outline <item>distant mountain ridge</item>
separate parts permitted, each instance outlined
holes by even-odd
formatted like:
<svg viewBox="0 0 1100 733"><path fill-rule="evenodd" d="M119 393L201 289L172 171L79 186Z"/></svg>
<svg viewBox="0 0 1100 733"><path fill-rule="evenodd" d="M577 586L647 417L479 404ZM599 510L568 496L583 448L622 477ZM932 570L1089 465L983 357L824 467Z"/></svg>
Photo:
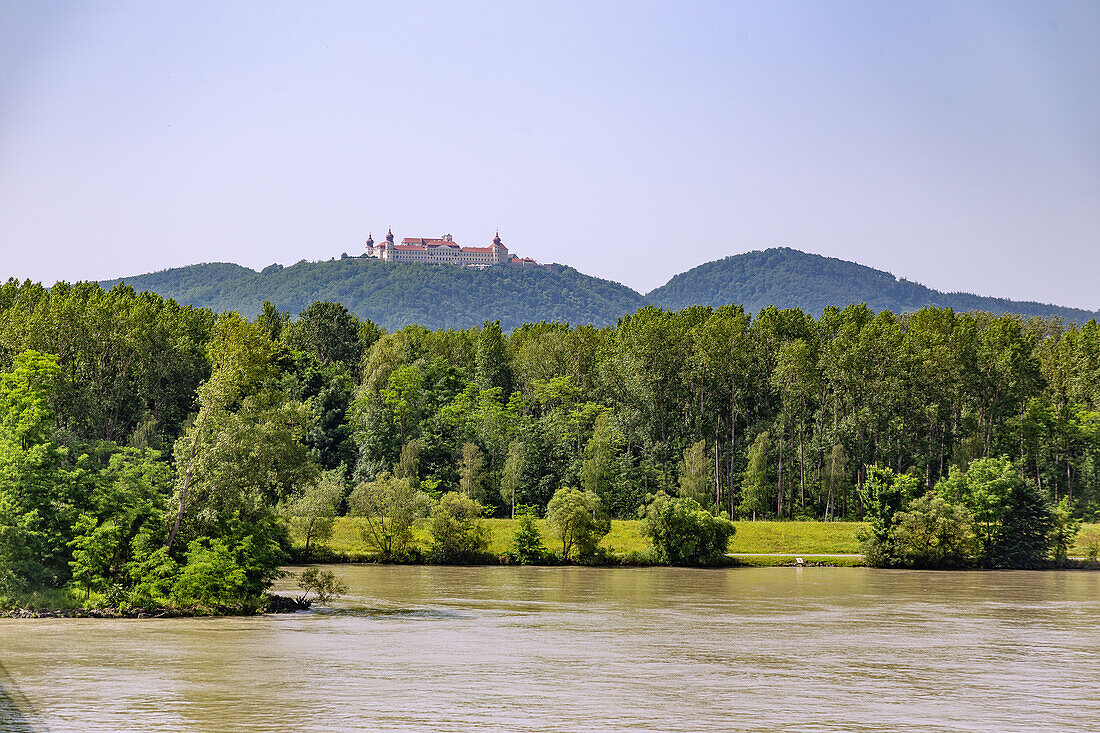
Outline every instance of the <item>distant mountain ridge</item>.
<svg viewBox="0 0 1100 733"><path fill-rule="evenodd" d="M106 288L123 281L138 290L149 290L181 303L254 316L266 300L295 316L316 300L338 301L361 318L367 318L391 331L416 322L430 329L470 327L498 319L506 330L531 322L557 320L577 324L612 325L621 316L645 306L644 296L626 286L580 273L572 267L556 265L545 268L495 267L482 270L457 266L386 262L367 258L350 257L337 260L310 262L304 260L292 266L271 265L259 272L237 265L225 263L206 263L102 282Z"/></svg>
<svg viewBox="0 0 1100 733"><path fill-rule="evenodd" d="M925 307L950 307L957 311L987 311L995 314L1012 313L1024 316L1056 317L1081 322L1097 317L1100 313L1069 307L961 293L944 293L880 270L848 261L786 248L772 248L735 255L700 265L676 276L646 295L648 301L661 307L677 310L693 305L718 306L737 302L753 313L772 304L779 308L799 308L818 316L827 305L842 307L851 303L866 303L873 311L890 310L896 313L912 312Z"/></svg>
<svg viewBox="0 0 1100 733"><path fill-rule="evenodd" d="M648 304L676 310L695 305L719 306L737 302L754 314L764 307L799 308L818 316L826 306L864 302L875 311L910 312L928 306L1061 318L1082 323L1100 314L1081 309L958 293L943 293L864 265L787 248L776 248L735 255L690 269L644 296L622 284L586 275L562 264L543 268L494 267L482 270L446 265L391 263L356 257L313 262L303 261L291 266L271 265L260 272L232 263L206 263L101 282L106 288L123 281L136 289L152 291L185 304L255 316L265 300L296 315L314 300L338 301L361 318L368 318L390 331L415 322L430 329L471 327L497 319L506 330L527 323L556 320L575 324L608 325Z"/></svg>

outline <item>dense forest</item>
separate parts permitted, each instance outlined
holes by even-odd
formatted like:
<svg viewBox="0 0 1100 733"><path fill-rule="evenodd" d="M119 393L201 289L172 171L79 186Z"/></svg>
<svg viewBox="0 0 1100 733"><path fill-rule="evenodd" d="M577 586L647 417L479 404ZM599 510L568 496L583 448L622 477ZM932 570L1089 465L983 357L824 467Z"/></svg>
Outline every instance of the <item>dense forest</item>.
<svg viewBox="0 0 1100 733"><path fill-rule="evenodd" d="M96 284L43 286L9 280L0 296L0 597L32 588L80 588L87 596L131 603L215 603L256 597L273 579L288 547L287 518L349 512L380 519L377 546L396 557L394 510L432 512L446 557L446 531L479 514L591 517L591 521L645 516L659 556L674 562L700 558L674 551L698 531L675 533L666 524L686 521L711 533L704 555L712 557L732 531L716 515L747 518L867 519L873 528L868 557L880 564L1039 565L1079 519L1100 513L1100 326L928 308L902 316L856 304L813 317L799 310L692 307L674 312L647 306L605 328L536 322L506 332L497 321L459 330L410 326L390 333L333 302L314 302L294 317L266 302L252 319L183 305L121 285L106 291ZM563 553L593 551L595 544L563 529Z"/></svg>
<svg viewBox="0 0 1100 733"><path fill-rule="evenodd" d="M732 256L704 264L673 277L669 282L645 295L648 302L663 308L676 310L699 304L716 307L732 303L742 304L748 312L755 313L766 307L799 308L818 317L828 307L863 302L874 310L890 310L898 314L914 312L926 307L951 308L957 311L984 311L996 314L1009 313L1024 316L1055 317L1083 323L1099 314L1080 309L962 293L944 293L876 269L851 262L787 248L771 248Z"/></svg>
<svg viewBox="0 0 1100 733"><path fill-rule="evenodd" d="M753 316L765 307L798 308L817 317L828 307L863 302L876 311L889 310L901 315L928 307L1060 318L1082 324L1098 314L1077 309L957 293L942 293L855 263L783 248L743 254L698 266L644 296L623 285L585 275L569 267L554 264L547 269L491 268L485 270L413 263L388 263L356 256L289 266L271 265L260 272L228 263L201 264L126 278L125 283L140 291L152 291L183 304L245 314L257 313L265 300L294 314L316 301L336 301L358 316L391 331L416 323L432 330L476 327L487 321L498 321L505 331L540 321L599 326L612 325L647 304L677 311L698 304L715 307L737 303ZM120 279L100 283L107 289L119 283Z"/></svg>
<svg viewBox="0 0 1100 733"><path fill-rule="evenodd" d="M487 320L498 320L505 330L543 320L606 326L645 304L642 295L623 285L585 275L570 267L556 265L545 268L498 267L481 270L443 265L384 262L368 258L347 257L321 262L302 261L291 266L272 265L258 272L237 265L221 263L203 264L125 278L125 282L139 290L151 291L185 304L247 314L257 312L265 301L296 314L315 301L337 301L360 318L369 320L390 331L415 323L432 329L476 327ZM110 288L119 281L108 281L102 284Z"/></svg>

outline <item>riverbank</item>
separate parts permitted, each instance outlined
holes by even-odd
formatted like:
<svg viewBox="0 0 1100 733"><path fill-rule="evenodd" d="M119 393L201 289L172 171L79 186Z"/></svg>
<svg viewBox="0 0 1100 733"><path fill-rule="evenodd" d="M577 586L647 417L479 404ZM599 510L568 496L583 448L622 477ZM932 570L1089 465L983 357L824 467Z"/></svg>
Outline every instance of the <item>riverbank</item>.
<svg viewBox="0 0 1100 733"><path fill-rule="evenodd" d="M306 599L268 593L256 603L206 607L207 606L179 607L164 606L152 608L127 608L115 607L85 608L77 606L67 607L51 607L32 604L28 607L0 610L0 618L30 619L35 618L82 618L115 619L175 618L234 616L252 616L271 613L278 614L309 610L312 602Z"/></svg>

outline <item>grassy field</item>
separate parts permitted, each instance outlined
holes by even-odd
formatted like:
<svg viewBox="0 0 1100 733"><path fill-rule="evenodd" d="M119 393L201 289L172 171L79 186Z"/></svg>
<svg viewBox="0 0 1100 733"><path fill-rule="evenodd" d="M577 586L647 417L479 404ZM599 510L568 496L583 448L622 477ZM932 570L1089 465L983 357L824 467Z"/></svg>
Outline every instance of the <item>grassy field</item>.
<svg viewBox="0 0 1100 733"><path fill-rule="evenodd" d="M737 530L729 545L729 552L741 554L783 554L802 555L809 561L815 556L838 554L858 554L860 550L859 533L867 525L859 522L808 522L740 521L735 523ZM639 534L639 520L616 520L601 546L618 555L649 550L649 542ZM329 548L337 553L358 555L370 552L361 538L359 518L345 517L337 520L332 538L328 543ZM487 519L490 535L489 550L495 554L502 554L510 549L516 521L508 519ZM1082 525L1077 544L1070 551L1071 556L1083 556L1087 553L1083 542L1091 535L1100 535L1100 524ZM554 539L545 524L540 521L539 525L546 547L551 550L560 549L558 541ZM425 547L430 539L424 529L419 536L420 543Z"/></svg>
<svg viewBox="0 0 1100 733"><path fill-rule="evenodd" d="M746 522L736 522L737 531L730 544L730 553L840 554L859 553L858 533L863 527L863 523L841 522ZM639 534L639 520L616 520L601 545L616 555L649 550L649 542ZM359 554L369 552L360 533L361 520L351 517L337 519L332 539L328 543L330 549L338 553ZM502 554L510 548L517 522L509 519L487 519L490 535L489 550L495 554ZM547 547L553 551L558 543L541 520L539 526ZM421 531L419 540L426 545L429 539L426 531Z"/></svg>

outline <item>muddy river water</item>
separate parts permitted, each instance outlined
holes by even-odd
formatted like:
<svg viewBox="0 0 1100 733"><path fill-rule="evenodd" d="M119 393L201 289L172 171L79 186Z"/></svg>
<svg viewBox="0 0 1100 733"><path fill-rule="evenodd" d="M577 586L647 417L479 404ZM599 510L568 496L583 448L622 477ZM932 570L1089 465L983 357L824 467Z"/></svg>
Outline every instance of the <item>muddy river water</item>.
<svg viewBox="0 0 1100 733"><path fill-rule="evenodd" d="M834 568L773 568L716 570L475 567L333 566L351 588L347 596L306 613L248 618L148 620L0 620L0 731L134 730L167 731L413 730L420 731L1100 731L1100 572L929 572Z"/></svg>

